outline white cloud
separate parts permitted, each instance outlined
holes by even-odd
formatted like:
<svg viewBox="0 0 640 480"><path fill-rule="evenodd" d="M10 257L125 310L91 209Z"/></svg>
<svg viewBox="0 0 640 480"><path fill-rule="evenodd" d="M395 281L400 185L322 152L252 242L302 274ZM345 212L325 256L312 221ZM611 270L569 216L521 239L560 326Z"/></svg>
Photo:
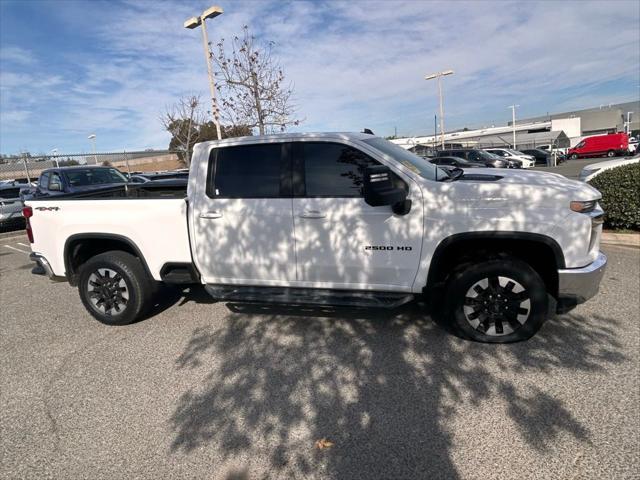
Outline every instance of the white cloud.
<svg viewBox="0 0 640 480"><path fill-rule="evenodd" d="M35 61L35 57L31 51L14 45L0 45L0 64L5 69L5 63L11 63L23 65L32 65Z"/></svg>

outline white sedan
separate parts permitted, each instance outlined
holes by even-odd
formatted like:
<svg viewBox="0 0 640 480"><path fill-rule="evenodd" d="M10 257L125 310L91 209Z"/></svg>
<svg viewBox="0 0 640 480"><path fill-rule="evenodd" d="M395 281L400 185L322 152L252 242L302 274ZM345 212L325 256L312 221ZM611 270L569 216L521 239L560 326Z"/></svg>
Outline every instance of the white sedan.
<svg viewBox="0 0 640 480"><path fill-rule="evenodd" d="M488 152L510 160L516 160L522 163L522 168L526 169L535 166L535 159L533 156L522 153L511 149L503 148L487 148L483 150Z"/></svg>
<svg viewBox="0 0 640 480"><path fill-rule="evenodd" d="M604 171L620 166L640 162L640 155L637 155L631 158L610 160L596 163L585 166L582 170L579 177L580 181L588 182Z"/></svg>

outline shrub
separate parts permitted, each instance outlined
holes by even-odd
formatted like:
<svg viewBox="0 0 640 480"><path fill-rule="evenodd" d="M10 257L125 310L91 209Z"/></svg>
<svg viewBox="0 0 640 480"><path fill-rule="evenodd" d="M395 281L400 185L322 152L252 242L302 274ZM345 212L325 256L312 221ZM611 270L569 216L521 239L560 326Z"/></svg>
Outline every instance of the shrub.
<svg viewBox="0 0 640 480"><path fill-rule="evenodd" d="M605 226L614 229L627 229L640 230L640 197L639 193L640 179L640 163L633 163L602 172L588 183L602 193L601 205L605 211Z"/></svg>

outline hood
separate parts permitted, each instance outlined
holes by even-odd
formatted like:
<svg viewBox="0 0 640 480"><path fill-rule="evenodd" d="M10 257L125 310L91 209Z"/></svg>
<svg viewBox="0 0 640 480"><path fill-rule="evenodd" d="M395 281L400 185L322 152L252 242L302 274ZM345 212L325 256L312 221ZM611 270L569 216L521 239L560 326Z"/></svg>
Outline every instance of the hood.
<svg viewBox="0 0 640 480"><path fill-rule="evenodd" d="M461 184L460 189L465 191L467 198L486 199L506 199L536 203L540 202L547 203L551 201L555 202L561 199L565 201L588 201L602 198L600 192L585 183L569 179L561 175L547 172L507 169L466 169L463 179L456 181L455 184Z"/></svg>
<svg viewBox="0 0 640 480"><path fill-rule="evenodd" d="M633 156L635 157L624 159L617 159L599 162L587 165L582 170L598 170L604 168L610 168L624 165L634 163L638 163L640 160L640 156Z"/></svg>

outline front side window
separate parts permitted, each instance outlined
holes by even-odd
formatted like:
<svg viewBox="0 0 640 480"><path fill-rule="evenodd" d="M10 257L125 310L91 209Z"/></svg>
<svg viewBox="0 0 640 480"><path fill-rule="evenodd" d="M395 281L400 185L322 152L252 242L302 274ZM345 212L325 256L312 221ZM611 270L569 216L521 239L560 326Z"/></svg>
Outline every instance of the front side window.
<svg viewBox="0 0 640 480"><path fill-rule="evenodd" d="M276 198L280 196L282 144L272 144L248 145L219 148L212 151L209 170L209 179L207 183L207 195L212 198Z"/></svg>
<svg viewBox="0 0 640 480"><path fill-rule="evenodd" d="M60 176L57 172L52 172L50 178L48 188L50 189L55 185L57 186L53 187L59 190L61 189L61 184L62 184Z"/></svg>
<svg viewBox="0 0 640 480"><path fill-rule="evenodd" d="M363 197L363 180L365 168L381 164L359 150L343 144L317 142L302 142L302 149L304 161L304 173L307 197Z"/></svg>

